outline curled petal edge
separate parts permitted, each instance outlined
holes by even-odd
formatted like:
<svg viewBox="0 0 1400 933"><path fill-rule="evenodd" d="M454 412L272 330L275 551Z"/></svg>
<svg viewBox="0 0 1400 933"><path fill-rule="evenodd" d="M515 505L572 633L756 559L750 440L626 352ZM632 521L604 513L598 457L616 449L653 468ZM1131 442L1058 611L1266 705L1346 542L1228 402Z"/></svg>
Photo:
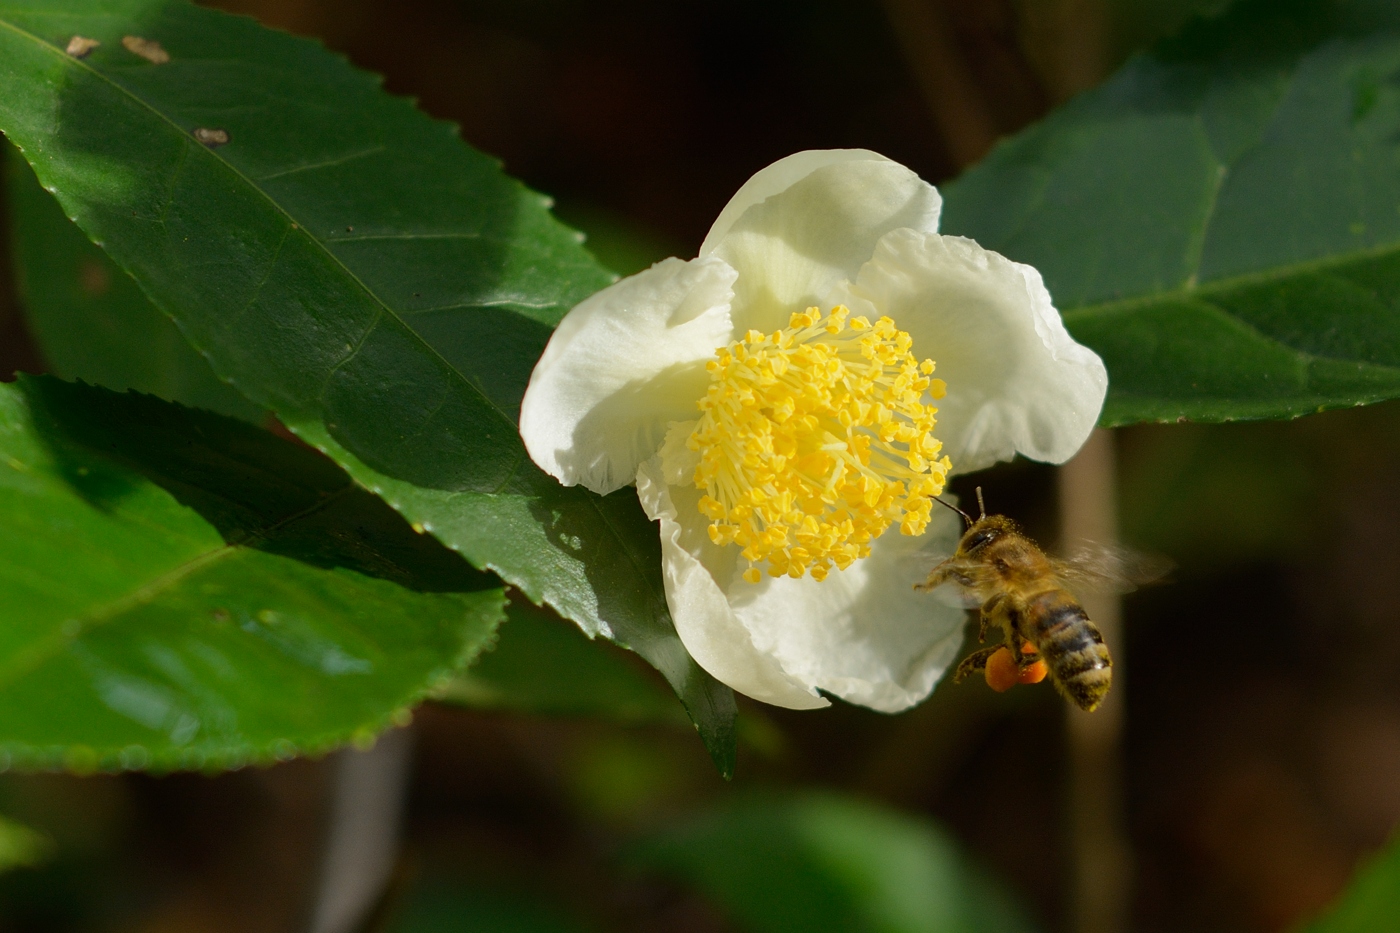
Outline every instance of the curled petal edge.
<svg viewBox="0 0 1400 933"><path fill-rule="evenodd" d="M719 258L705 258L688 261L671 258L600 291L573 309L560 323L533 372L521 406L520 433L532 460L566 485L580 484L603 495L633 483L639 465L659 449L669 422L694 416L696 400L702 397L709 378L703 366L731 337L730 305L736 272Z"/></svg>
<svg viewBox="0 0 1400 933"><path fill-rule="evenodd" d="M963 238L900 229L884 236L854 282L845 284L833 299L889 314L914 340L913 353L936 360L936 375L947 382L947 396L940 401L937 432L956 472L966 473L1021 454L1041 462L1061 463L1073 456L1097 423L1109 381L1100 357L1070 337L1037 271Z"/></svg>

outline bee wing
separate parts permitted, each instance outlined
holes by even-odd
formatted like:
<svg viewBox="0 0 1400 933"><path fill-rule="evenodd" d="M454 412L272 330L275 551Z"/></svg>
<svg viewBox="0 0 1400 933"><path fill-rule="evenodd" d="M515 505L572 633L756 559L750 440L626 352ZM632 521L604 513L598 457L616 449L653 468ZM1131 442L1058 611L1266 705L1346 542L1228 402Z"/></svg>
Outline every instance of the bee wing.
<svg viewBox="0 0 1400 933"><path fill-rule="evenodd" d="M1160 580L1172 571L1175 565L1171 560L1161 555L1139 552L1129 548L1091 543L1080 547L1067 557L1053 560L1056 574L1068 585L1097 592L1114 593L1128 593L1140 586Z"/></svg>
<svg viewBox="0 0 1400 933"><path fill-rule="evenodd" d="M967 609L974 609L980 607L985 601L976 587L970 587L951 582L947 585L941 586L929 591L937 601L944 605Z"/></svg>

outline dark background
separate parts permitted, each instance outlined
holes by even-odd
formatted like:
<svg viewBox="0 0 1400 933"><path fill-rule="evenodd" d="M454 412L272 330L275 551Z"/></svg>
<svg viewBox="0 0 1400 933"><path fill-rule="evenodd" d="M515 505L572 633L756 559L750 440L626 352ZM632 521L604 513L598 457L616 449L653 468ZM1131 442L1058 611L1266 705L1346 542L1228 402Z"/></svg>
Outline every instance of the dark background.
<svg viewBox="0 0 1400 933"><path fill-rule="evenodd" d="M1390 404L1283 424L1149 427L1120 430L1120 512L1127 541L1177 561L1175 582L1130 597L1120 688L1127 696L1126 807L1136 866L1135 931L1280 931L1325 904L1400 819L1400 598L1400 407ZM671 2L552 0L232 0L218 5L324 41L436 116L459 123L466 141L501 158L507 170L557 198L557 209L617 272L630 273L665 255L691 256L726 198L755 170L798 149L872 147L940 183L1054 105L1105 76L1134 49L1175 29L1192 10L1224 4L1119 0L863 0ZM1047 687L994 696L980 684L943 685L924 706L894 718L846 706L809 714L744 707L760 740L745 743L734 784L720 781L690 730L618 726L427 707L418 716L406 849L395 891L435 877L528 892L599 930L718 931L733 929L721 909L679 886L619 869L612 857L625 840L713 801L759 786L836 788L939 819L1019 894L1045 930L1069 930L1064 708ZM0 930L232 931L297 929L305 921L324 835L329 762L299 761L220 776L0 777L0 811L45 830L59 845L49 866L0 876ZM1053 469L1018 462L954 484L965 495L973 481L1045 542L1056 537ZM0 373L41 370L8 269L0 266Z"/></svg>

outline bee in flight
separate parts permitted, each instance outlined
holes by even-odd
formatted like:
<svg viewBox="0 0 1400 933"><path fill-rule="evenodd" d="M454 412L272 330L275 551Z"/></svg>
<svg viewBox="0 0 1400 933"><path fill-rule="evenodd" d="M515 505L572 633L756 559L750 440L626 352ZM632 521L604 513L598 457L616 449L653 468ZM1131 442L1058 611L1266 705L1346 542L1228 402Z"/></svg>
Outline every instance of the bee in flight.
<svg viewBox="0 0 1400 933"><path fill-rule="evenodd" d="M950 582L959 586L973 607L980 607L979 642L985 642L989 629L1000 628L1005 644L977 650L958 664L955 683L974 672L1013 665L1016 674L997 671L997 679L1007 688L1016 682L1036 682L1047 672L1059 692L1087 712L1100 705L1112 682L1112 660L1101 634L1066 585L1074 580L1095 587L1124 590L1162 575L1167 568L1147 565L1136 567L1114 552L1085 553L1067 561L1049 558L1004 515L987 516L979 486L977 495L981 516L975 519L949 502L936 500L961 515L967 527L953 556L935 566L918 590L931 590ZM993 659L1005 648L1009 656ZM989 683L996 684L988 670Z"/></svg>

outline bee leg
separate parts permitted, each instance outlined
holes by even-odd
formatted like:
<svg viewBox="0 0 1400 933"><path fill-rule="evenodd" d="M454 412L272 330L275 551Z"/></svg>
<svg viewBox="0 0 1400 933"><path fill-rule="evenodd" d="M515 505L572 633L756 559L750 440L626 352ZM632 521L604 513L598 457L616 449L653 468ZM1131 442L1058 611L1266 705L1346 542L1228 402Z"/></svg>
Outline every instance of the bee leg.
<svg viewBox="0 0 1400 933"><path fill-rule="evenodd" d="M996 594L987 600L982 606L980 611L978 641L983 644L986 640L988 630L995 624L999 626L1000 622L995 617L1004 600L1003 594Z"/></svg>
<svg viewBox="0 0 1400 933"><path fill-rule="evenodd" d="M1020 652L1016 652L1017 656L1017 663L1018 671L1022 672L1026 670L1036 663L1042 660L1041 656L1038 651L1033 651L1027 654L1024 649Z"/></svg>
<svg viewBox="0 0 1400 933"><path fill-rule="evenodd" d="M948 580L951 574L951 558L941 562L932 569L923 583L915 584L914 588L919 591L928 591L936 588Z"/></svg>
<svg viewBox="0 0 1400 933"><path fill-rule="evenodd" d="M966 676L985 670L989 657L1004 646L998 645L992 647L980 649L972 653L959 664L954 676L954 683L960 683Z"/></svg>
<svg viewBox="0 0 1400 933"><path fill-rule="evenodd" d="M965 571L965 566L954 558L948 558L937 565L932 569L924 582L920 584L916 584L914 588L920 591L928 591L934 589L951 580L965 587L973 586L973 580Z"/></svg>

